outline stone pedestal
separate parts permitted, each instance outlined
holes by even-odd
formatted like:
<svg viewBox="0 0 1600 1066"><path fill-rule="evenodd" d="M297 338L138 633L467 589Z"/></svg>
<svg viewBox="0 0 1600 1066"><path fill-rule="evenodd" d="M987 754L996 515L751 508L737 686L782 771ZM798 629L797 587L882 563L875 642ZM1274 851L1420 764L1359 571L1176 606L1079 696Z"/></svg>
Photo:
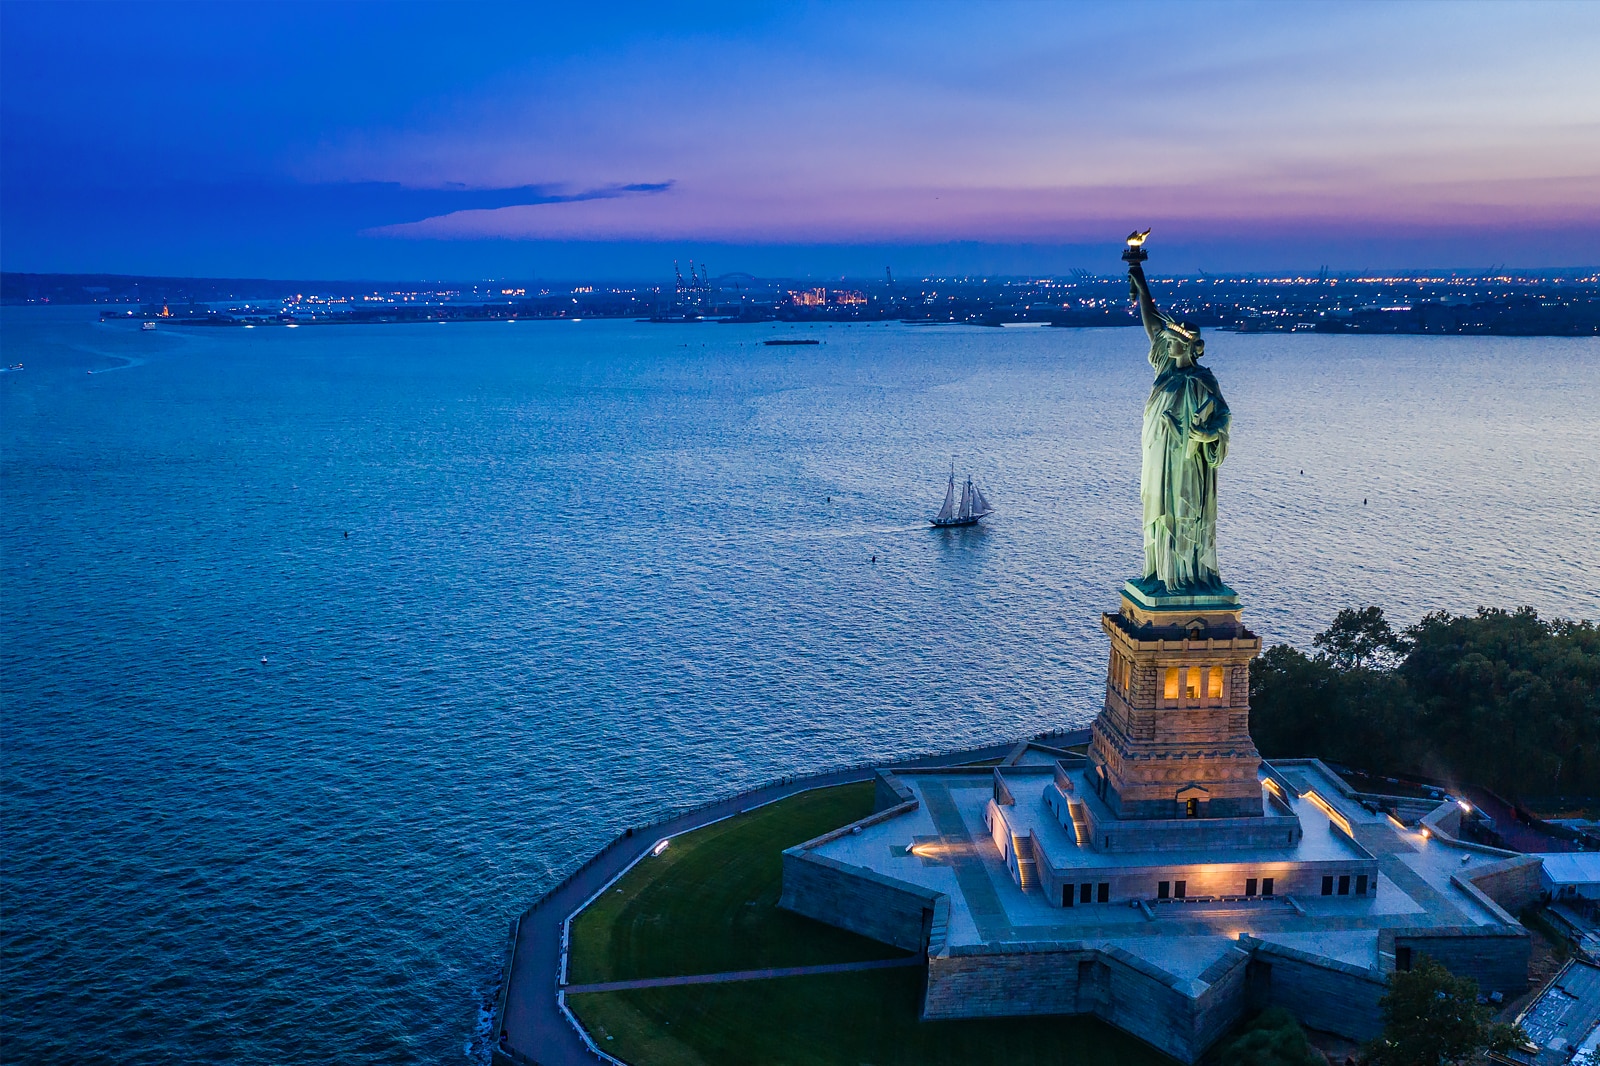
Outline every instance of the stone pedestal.
<svg viewBox="0 0 1600 1066"><path fill-rule="evenodd" d="M1260 652L1260 639L1243 626L1238 595L1224 585L1173 595L1155 582L1129 582L1123 587L1121 612L1101 616L1111 643L1105 707L1094 723L1089 753L1091 786L1116 818L1124 820L1157 820L1261 817L1264 813L1258 771L1261 759L1248 732L1248 662Z"/></svg>

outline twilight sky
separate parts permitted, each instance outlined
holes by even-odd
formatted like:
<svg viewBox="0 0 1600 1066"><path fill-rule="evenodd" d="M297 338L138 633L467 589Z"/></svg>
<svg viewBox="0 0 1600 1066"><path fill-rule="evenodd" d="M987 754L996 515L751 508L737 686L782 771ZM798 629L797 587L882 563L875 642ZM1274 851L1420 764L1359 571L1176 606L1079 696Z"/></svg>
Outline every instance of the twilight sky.
<svg viewBox="0 0 1600 1066"><path fill-rule="evenodd" d="M0 262L5 269L332 278L660 277L675 259L710 259L714 273L1028 273L1118 269L1117 243L1133 226L1152 226L1153 271L1600 265L1600 4L1136 4L468 5L167 5L0 3Z"/></svg>

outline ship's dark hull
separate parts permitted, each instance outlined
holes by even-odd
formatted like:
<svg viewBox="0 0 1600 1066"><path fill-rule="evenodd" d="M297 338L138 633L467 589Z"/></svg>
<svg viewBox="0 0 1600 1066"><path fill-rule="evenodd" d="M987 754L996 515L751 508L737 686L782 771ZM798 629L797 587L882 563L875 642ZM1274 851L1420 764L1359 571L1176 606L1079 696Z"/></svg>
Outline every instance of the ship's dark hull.
<svg viewBox="0 0 1600 1066"><path fill-rule="evenodd" d="M963 519L957 518L941 521L934 519L929 520L931 526L935 528L950 528L976 525L985 516L981 515Z"/></svg>

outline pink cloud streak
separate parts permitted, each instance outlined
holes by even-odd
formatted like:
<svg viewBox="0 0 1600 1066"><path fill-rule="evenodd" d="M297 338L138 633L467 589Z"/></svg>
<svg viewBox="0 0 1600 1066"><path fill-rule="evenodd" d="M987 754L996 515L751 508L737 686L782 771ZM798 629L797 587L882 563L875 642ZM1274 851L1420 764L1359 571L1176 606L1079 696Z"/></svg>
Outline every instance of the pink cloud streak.
<svg viewBox="0 0 1600 1066"><path fill-rule="evenodd" d="M1361 230L1399 235L1444 230L1600 226L1600 198L1591 180L1573 178L1414 183L1400 186L1285 190L1234 183L1212 186L1086 186L1051 188L932 188L840 189L793 192L727 190L685 181L658 195L465 211L370 231L377 236L456 240L491 238L573 240L692 239L771 243L996 241L1067 242L1104 237L1106 229L1138 223L1176 224L1189 234L1234 233L1264 226L1317 232Z"/></svg>

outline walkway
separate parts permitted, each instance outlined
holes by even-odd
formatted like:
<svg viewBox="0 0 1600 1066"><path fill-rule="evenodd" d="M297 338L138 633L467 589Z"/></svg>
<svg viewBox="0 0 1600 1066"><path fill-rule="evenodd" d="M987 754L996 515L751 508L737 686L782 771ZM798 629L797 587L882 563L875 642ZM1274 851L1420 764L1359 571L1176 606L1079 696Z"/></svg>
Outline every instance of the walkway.
<svg viewBox="0 0 1600 1066"><path fill-rule="evenodd" d="M688 985L694 985L853 972L922 965L927 961L922 955L912 955L905 958L782 968L774 968L706 974L628 980L580 985L567 985L564 989L568 995Z"/></svg>
<svg viewBox="0 0 1600 1066"><path fill-rule="evenodd" d="M614 842L579 872L532 906L520 919L505 988L495 1063L547 1066L592 1066L597 1060L560 1009L557 999L563 921L661 838L678 835L742 811L815 788L871 779L879 767L865 767L814 776L765 787L692 811ZM1014 742L889 765L908 768L949 765L1003 758L1016 746ZM1052 737L1052 743L1065 746L1087 742L1087 729Z"/></svg>
<svg viewBox="0 0 1600 1066"><path fill-rule="evenodd" d="M927 781L922 787L927 810L943 840L953 842L959 846L943 860L953 866L965 905L981 935L985 941L1005 938L1012 928L984 858L970 847L972 837L947 787L936 781Z"/></svg>

